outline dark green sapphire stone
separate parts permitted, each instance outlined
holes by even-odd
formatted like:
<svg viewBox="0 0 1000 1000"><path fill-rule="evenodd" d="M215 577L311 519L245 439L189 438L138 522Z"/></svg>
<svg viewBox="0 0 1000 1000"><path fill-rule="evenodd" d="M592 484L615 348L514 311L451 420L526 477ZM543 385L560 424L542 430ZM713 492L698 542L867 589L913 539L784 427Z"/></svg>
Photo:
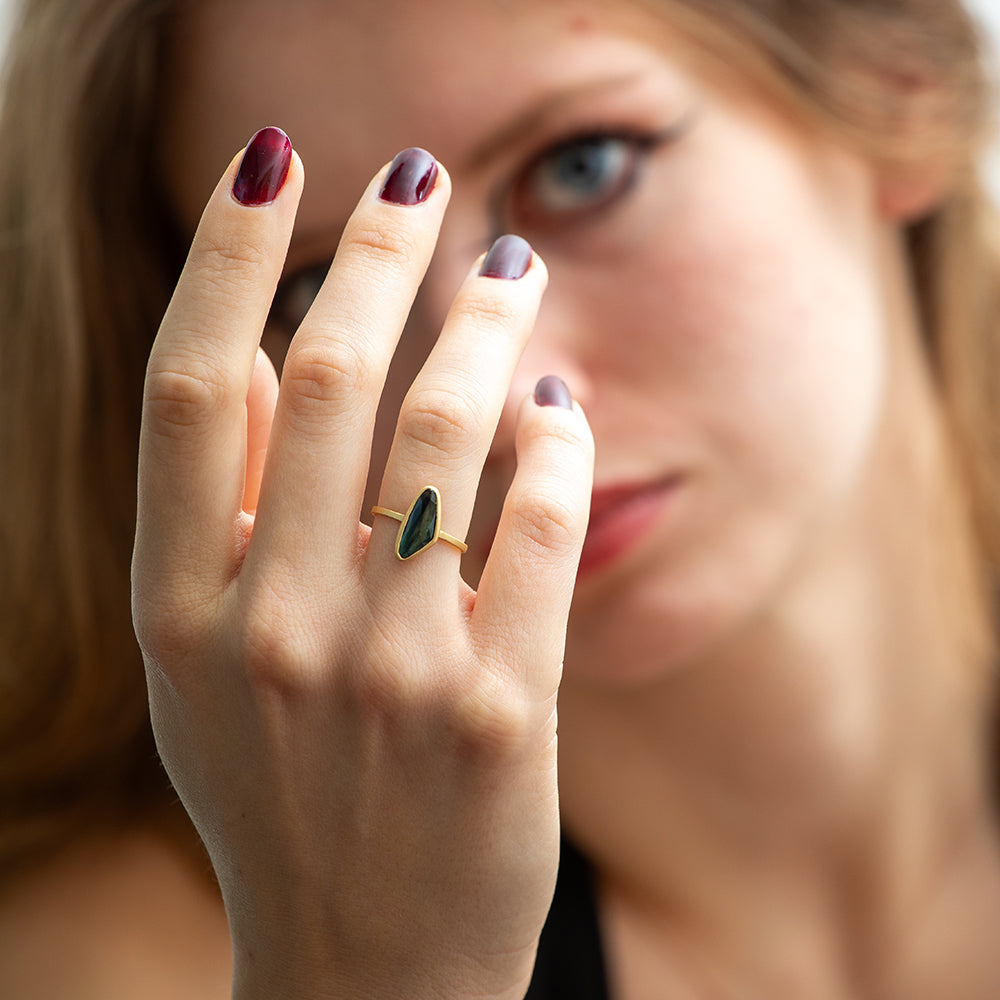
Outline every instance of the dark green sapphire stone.
<svg viewBox="0 0 1000 1000"><path fill-rule="evenodd" d="M408 559L425 549L437 540L440 510L439 495L434 487L426 487L412 504L399 535L397 543L397 553L400 559Z"/></svg>

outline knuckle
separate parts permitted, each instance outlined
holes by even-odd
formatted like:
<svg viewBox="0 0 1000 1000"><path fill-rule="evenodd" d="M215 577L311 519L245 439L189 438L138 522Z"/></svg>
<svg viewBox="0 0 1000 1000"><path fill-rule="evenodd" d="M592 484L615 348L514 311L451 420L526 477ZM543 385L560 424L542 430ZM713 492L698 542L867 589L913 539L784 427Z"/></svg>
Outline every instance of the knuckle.
<svg viewBox="0 0 1000 1000"><path fill-rule="evenodd" d="M133 600L132 613L134 629L138 644L144 655L159 656L167 642L173 643L177 642L176 629L176 619L171 609L165 609L159 602L139 601Z"/></svg>
<svg viewBox="0 0 1000 1000"><path fill-rule="evenodd" d="M465 758L473 757L481 761L504 761L518 754L530 741L533 730L531 711L523 696L508 683L495 674L486 674L477 684L465 685L452 713L452 733Z"/></svg>
<svg viewBox="0 0 1000 1000"><path fill-rule="evenodd" d="M492 294L477 290L476 294L460 295L453 303L450 319L461 325L471 325L477 328L490 330L495 333L502 333L514 330L520 327L522 319L522 312L515 303L505 296L493 292Z"/></svg>
<svg viewBox="0 0 1000 1000"><path fill-rule="evenodd" d="M145 657L158 663L183 663L196 656L210 640L217 610L213 602L205 599L204 595L190 591L185 594L177 592L180 588L165 586L159 576L153 584L137 572L132 604L133 626L139 647Z"/></svg>
<svg viewBox="0 0 1000 1000"><path fill-rule="evenodd" d="M202 295L228 297L245 295L247 284L267 261L270 254L269 247L246 236L238 237L224 241L205 236L199 239L191 248L186 269L190 279Z"/></svg>
<svg viewBox="0 0 1000 1000"><path fill-rule="evenodd" d="M588 454L593 450L593 441L586 429L575 421L560 421L549 421L543 426L534 428L533 437L541 447L551 452L553 456L566 455L567 451Z"/></svg>
<svg viewBox="0 0 1000 1000"><path fill-rule="evenodd" d="M513 529L520 539L534 550L535 554L548 554L561 555L574 551L579 543L580 529L579 519L574 509L560 498L537 492L520 498L511 511Z"/></svg>
<svg viewBox="0 0 1000 1000"><path fill-rule="evenodd" d="M396 727L420 711L426 700L419 674L412 663L412 652L405 649L398 634L393 634L385 621L361 620L356 622L352 632L351 654L347 659L339 683L341 696L353 716L372 724Z"/></svg>
<svg viewBox="0 0 1000 1000"><path fill-rule="evenodd" d="M348 340L329 340L315 342L292 349L286 357L282 373L282 388L294 405L306 412L320 406L324 415L329 416L331 409L336 413L343 412L356 405L359 398L364 395L371 381L371 368L362 355Z"/></svg>
<svg viewBox="0 0 1000 1000"><path fill-rule="evenodd" d="M154 429L165 434L189 430L203 423L225 403L229 394L228 379L216 368L204 362L199 363L189 362L182 367L151 369L147 374L145 388L145 405Z"/></svg>
<svg viewBox="0 0 1000 1000"><path fill-rule="evenodd" d="M364 668L353 672L348 691L354 716L386 730L418 732L433 738L435 744L465 762L477 761L481 764L508 760L530 741L532 717L524 698L497 674L489 673L459 657L446 668L432 673L418 667L405 657L370 658Z"/></svg>
<svg viewBox="0 0 1000 1000"><path fill-rule="evenodd" d="M370 270L381 271L387 268L398 271L408 268L416 255L417 247L417 234L403 225L393 225L381 220L378 226L371 222L352 225L346 230L342 253L349 266Z"/></svg>
<svg viewBox="0 0 1000 1000"><path fill-rule="evenodd" d="M235 632L234 640L238 658L251 688L259 693L271 692L286 700L301 687L304 675L303 666L307 659L303 654L300 617L289 612L295 605L271 583L264 583L247 600Z"/></svg>
<svg viewBox="0 0 1000 1000"><path fill-rule="evenodd" d="M244 233L225 240L204 235L192 247L188 261L199 270L222 273L241 271L259 266L269 257L268 248Z"/></svg>
<svg viewBox="0 0 1000 1000"><path fill-rule="evenodd" d="M255 622L254 627L246 626L237 643L237 648L244 674L252 690L258 693L270 693L287 702L300 689L302 682L302 663L290 630L272 619L264 623L260 621Z"/></svg>
<svg viewBox="0 0 1000 1000"><path fill-rule="evenodd" d="M313 698L337 676L339 668L357 659L357 636L366 634L364 622L350 614L350 586L342 580L319 591L305 582L294 560L278 557L268 561L266 572L261 568L241 578L238 587L238 611L231 631L234 654L248 685L258 700L277 704L301 702ZM340 609L340 615L331 615L332 608Z"/></svg>
<svg viewBox="0 0 1000 1000"><path fill-rule="evenodd" d="M409 395L401 419L401 426L411 443L435 456L465 456L476 440L476 428L481 418L478 408L469 398L458 392L438 388L417 390Z"/></svg>

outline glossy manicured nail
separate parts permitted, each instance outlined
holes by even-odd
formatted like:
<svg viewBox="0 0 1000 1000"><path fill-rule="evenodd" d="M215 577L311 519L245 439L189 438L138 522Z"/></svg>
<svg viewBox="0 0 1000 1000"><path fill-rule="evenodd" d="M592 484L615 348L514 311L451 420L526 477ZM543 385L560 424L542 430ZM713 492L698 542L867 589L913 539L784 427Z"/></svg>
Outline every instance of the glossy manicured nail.
<svg viewBox="0 0 1000 1000"><path fill-rule="evenodd" d="M266 127L257 132L248 143L239 167L232 189L233 195L242 205L259 206L272 202L280 191L287 177L291 160L292 146L288 137L280 128Z"/></svg>
<svg viewBox="0 0 1000 1000"><path fill-rule="evenodd" d="M414 205L425 201L433 189L438 173L438 166L433 156L425 150L416 147L406 149L397 154L391 163L378 196L384 201L399 205Z"/></svg>
<svg viewBox="0 0 1000 1000"><path fill-rule="evenodd" d="M573 401L569 390L564 381L557 376L549 375L541 378L535 387L534 396L535 403L540 406L557 406L567 409L573 409Z"/></svg>
<svg viewBox="0 0 1000 1000"><path fill-rule="evenodd" d="M516 235L505 235L500 237L493 243L484 259L479 272L480 276L510 280L515 280L524 276L530 265L532 257L532 248L526 240Z"/></svg>

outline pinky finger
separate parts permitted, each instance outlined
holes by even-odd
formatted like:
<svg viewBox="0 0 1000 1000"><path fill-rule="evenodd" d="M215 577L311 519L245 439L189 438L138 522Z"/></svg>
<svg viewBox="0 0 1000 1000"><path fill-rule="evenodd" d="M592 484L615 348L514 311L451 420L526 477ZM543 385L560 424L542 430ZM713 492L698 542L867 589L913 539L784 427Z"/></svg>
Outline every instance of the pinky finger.
<svg viewBox="0 0 1000 1000"><path fill-rule="evenodd" d="M472 621L473 635L494 647L481 650L486 656L508 662L522 684L542 699L554 695L560 676L568 616L589 514L593 474L593 440L583 412L570 398L560 380L548 378L538 385L543 390L523 402L516 435L517 470L506 498L493 547L479 585Z"/></svg>

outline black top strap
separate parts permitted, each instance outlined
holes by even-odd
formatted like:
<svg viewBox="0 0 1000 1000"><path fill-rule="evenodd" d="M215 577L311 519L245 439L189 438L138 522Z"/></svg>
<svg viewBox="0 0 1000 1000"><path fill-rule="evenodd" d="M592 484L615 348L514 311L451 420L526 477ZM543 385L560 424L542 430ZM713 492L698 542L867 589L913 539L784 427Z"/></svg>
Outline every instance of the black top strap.
<svg viewBox="0 0 1000 1000"><path fill-rule="evenodd" d="M533 977L525 1000L609 1000L594 888L590 867L585 858L565 838L562 842L559 871L553 902L541 936Z"/></svg>

